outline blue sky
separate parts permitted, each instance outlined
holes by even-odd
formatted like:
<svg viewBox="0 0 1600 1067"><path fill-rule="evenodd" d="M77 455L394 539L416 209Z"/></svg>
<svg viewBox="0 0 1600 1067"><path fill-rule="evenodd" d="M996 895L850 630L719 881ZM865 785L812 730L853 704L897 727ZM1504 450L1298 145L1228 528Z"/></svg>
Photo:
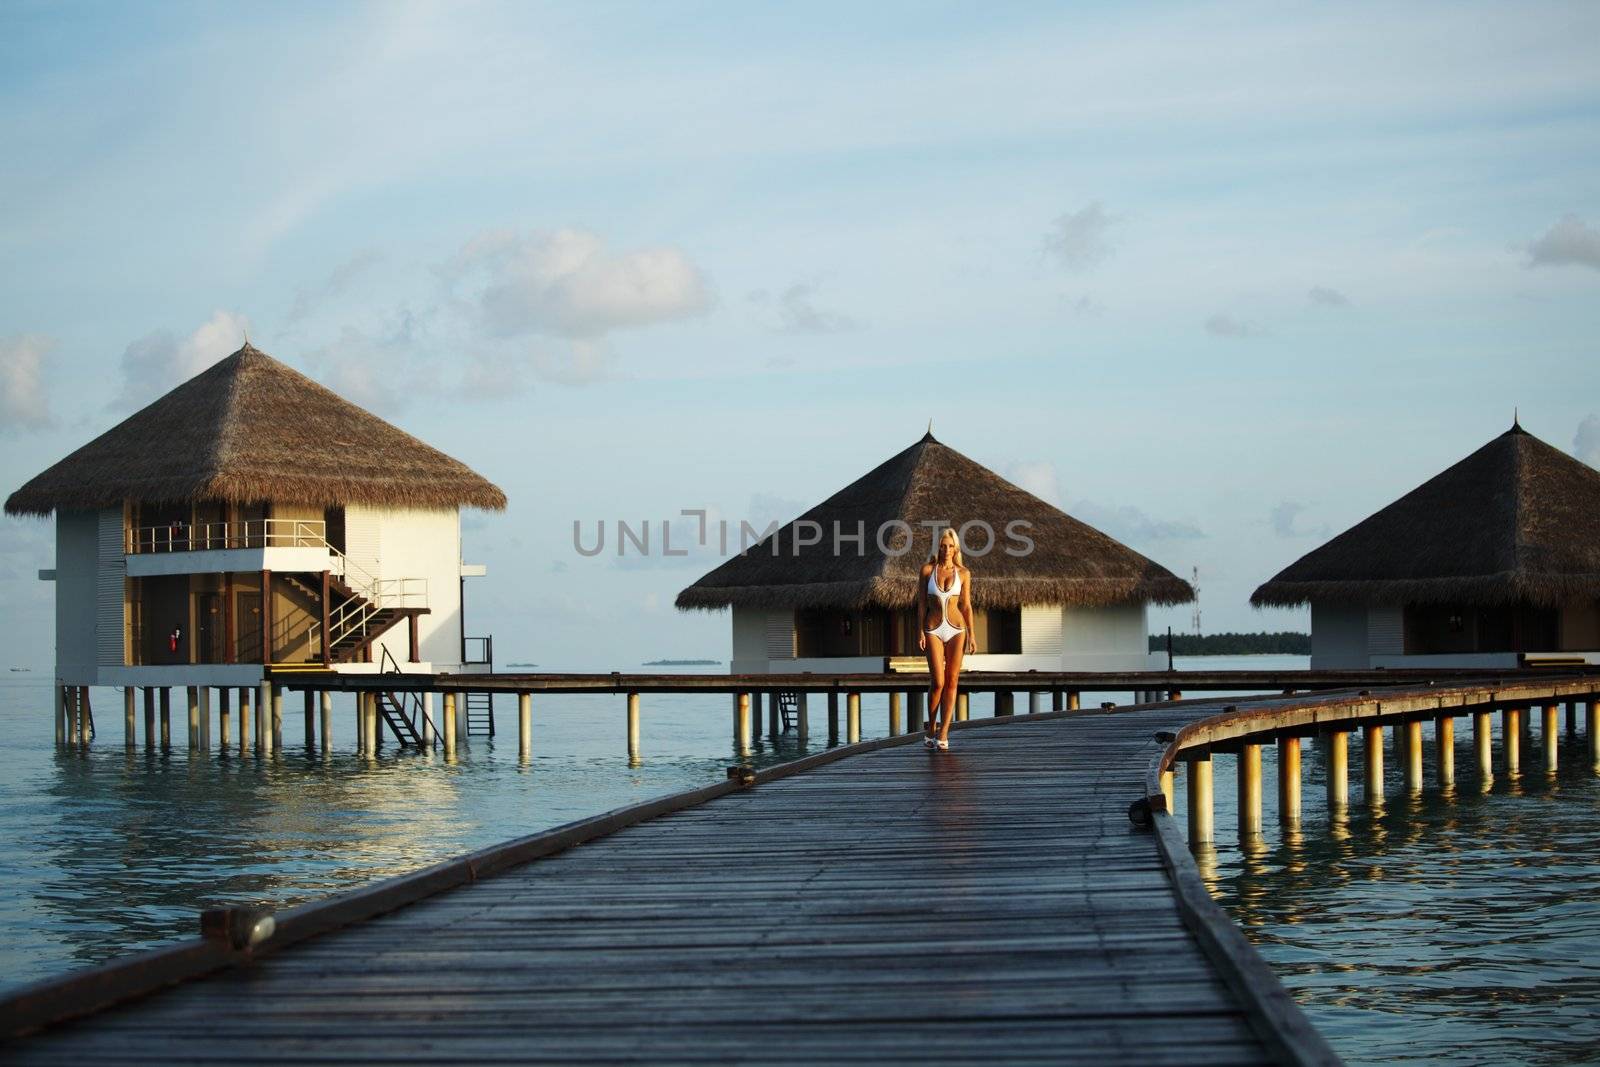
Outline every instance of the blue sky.
<svg viewBox="0 0 1600 1067"><path fill-rule="evenodd" d="M508 491L508 512L468 519L466 555L492 574L469 585L470 630L495 633L500 659L618 667L656 656L726 656L727 615L677 614L671 598L713 562L578 556L571 524L660 521L697 507L734 521L786 520L915 440L931 420L940 439L1185 575L1199 566L1206 630L1304 626L1304 613L1250 609L1256 583L1507 428L1513 407L1548 442L1600 462L1600 9L1590 5L1061 5L1057 4L71 5L0 6L0 444L7 492L134 408L236 348L244 329L257 345L467 462ZM6 518L0 528L1 625L19 662L50 661L49 526ZM1188 607L1153 617L1186 628Z"/></svg>

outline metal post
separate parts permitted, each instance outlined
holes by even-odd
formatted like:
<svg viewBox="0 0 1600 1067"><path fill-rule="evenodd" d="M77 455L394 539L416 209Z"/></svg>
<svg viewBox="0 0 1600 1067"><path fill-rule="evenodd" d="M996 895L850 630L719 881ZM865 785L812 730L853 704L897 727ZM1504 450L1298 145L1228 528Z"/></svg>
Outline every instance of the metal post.
<svg viewBox="0 0 1600 1067"><path fill-rule="evenodd" d="M1328 807L1331 811L1345 809L1348 805L1348 731L1336 730L1327 734L1328 749L1327 756L1328 767L1327 778Z"/></svg>
<svg viewBox="0 0 1600 1067"><path fill-rule="evenodd" d="M1241 839L1261 836L1262 829L1262 792L1261 745L1245 741L1239 755L1237 782L1239 831Z"/></svg>
<svg viewBox="0 0 1600 1067"><path fill-rule="evenodd" d="M901 695L899 691L892 691L887 694L888 700L888 736L898 736L901 732Z"/></svg>
<svg viewBox="0 0 1600 1067"><path fill-rule="evenodd" d="M852 691L847 694L847 742L853 744L859 742L861 738L860 692Z"/></svg>
<svg viewBox="0 0 1600 1067"><path fill-rule="evenodd" d="M829 691L827 695L828 699L828 739L830 743L836 743L839 739L839 695L837 691Z"/></svg>
<svg viewBox="0 0 1600 1067"><path fill-rule="evenodd" d="M1503 710L1502 725L1503 756L1506 773L1511 777L1517 777L1520 773L1521 709L1508 707Z"/></svg>
<svg viewBox="0 0 1600 1067"><path fill-rule="evenodd" d="M519 692L518 697L519 737L519 759L525 763L531 758L531 692ZM635 694L630 694L629 720L630 754L635 754L638 746L637 729L637 709L634 703Z"/></svg>
<svg viewBox="0 0 1600 1067"><path fill-rule="evenodd" d="M1559 757L1559 706L1553 702L1545 705L1543 709L1542 734L1543 761L1544 769L1547 774L1554 774L1558 771Z"/></svg>
<svg viewBox="0 0 1600 1067"><path fill-rule="evenodd" d="M1278 810L1280 826L1288 827L1298 826L1301 819L1301 743L1298 737L1289 736L1279 738L1277 745L1278 793Z"/></svg>
<svg viewBox="0 0 1600 1067"><path fill-rule="evenodd" d="M631 761L638 761L640 752L640 695L636 692L629 692L626 699L627 711L627 752Z"/></svg>
<svg viewBox="0 0 1600 1067"><path fill-rule="evenodd" d="M1423 725L1420 720L1412 719L1402 724L1405 740L1405 771L1404 775L1405 787L1409 794L1421 793L1423 786Z"/></svg>
<svg viewBox="0 0 1600 1067"><path fill-rule="evenodd" d="M1447 714L1442 714L1435 718L1435 744L1438 781L1441 788L1454 785L1455 777L1454 744L1454 716Z"/></svg>
<svg viewBox="0 0 1600 1067"><path fill-rule="evenodd" d="M1363 729L1364 740L1365 790L1364 800L1369 805L1380 805L1384 797L1384 732L1381 724L1368 724Z"/></svg>
<svg viewBox="0 0 1600 1067"><path fill-rule="evenodd" d="M1186 775L1189 845L1193 847L1211 843L1214 839L1213 779L1211 758L1207 755L1187 761Z"/></svg>

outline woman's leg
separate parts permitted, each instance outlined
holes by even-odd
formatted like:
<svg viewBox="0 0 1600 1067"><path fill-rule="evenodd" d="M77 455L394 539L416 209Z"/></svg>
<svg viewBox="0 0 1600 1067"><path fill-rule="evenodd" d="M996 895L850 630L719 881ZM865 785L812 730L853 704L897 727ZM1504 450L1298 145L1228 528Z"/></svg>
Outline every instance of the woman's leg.
<svg viewBox="0 0 1600 1067"><path fill-rule="evenodd" d="M959 673L964 653L964 647L967 637L964 632L950 638L948 642L944 642L943 656L945 669L942 673L942 704L946 711L938 731L938 739L947 740L957 703L957 694Z"/></svg>
<svg viewBox="0 0 1600 1067"><path fill-rule="evenodd" d="M945 667L945 648L943 643L930 634L926 641L926 655L930 677L930 705L928 711L928 725L925 732L927 736L935 736L939 709L938 703L944 687Z"/></svg>

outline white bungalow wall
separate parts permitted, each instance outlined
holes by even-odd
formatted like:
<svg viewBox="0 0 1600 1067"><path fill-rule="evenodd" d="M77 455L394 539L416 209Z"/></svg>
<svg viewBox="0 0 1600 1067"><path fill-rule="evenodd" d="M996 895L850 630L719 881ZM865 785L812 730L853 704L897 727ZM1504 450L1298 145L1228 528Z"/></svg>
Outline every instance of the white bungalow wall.
<svg viewBox="0 0 1600 1067"><path fill-rule="evenodd" d="M98 575L100 516L96 511L62 511L56 514L56 669L59 680L65 684L97 685L99 590Z"/></svg>
<svg viewBox="0 0 1600 1067"><path fill-rule="evenodd" d="M437 670L452 671L460 668L462 625L460 522L458 510L392 510L350 505L345 514L346 554L352 562L378 579L425 578L429 613L418 617L419 659ZM405 669L409 654L409 628L402 622L380 639L373 658L381 664L383 647Z"/></svg>
<svg viewBox="0 0 1600 1067"><path fill-rule="evenodd" d="M1370 661L1369 610L1366 606L1318 603L1311 604L1312 650L1310 666L1311 670L1367 669Z"/></svg>

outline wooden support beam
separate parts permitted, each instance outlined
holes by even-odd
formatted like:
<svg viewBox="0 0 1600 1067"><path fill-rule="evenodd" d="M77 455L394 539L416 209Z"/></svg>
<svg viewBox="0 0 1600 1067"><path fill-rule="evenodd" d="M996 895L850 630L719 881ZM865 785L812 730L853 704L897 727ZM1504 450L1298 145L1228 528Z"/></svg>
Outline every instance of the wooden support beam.
<svg viewBox="0 0 1600 1067"><path fill-rule="evenodd" d="M67 746L71 740L72 699L69 695L70 687L58 683L55 694L56 716L56 742L58 746Z"/></svg>
<svg viewBox="0 0 1600 1067"><path fill-rule="evenodd" d="M1080 694L1078 690L1073 689L1067 691L1067 710L1080 710Z"/></svg>
<svg viewBox="0 0 1600 1067"><path fill-rule="evenodd" d="M1213 771L1210 756L1188 760L1185 770L1187 796L1188 836L1190 847L1194 848L1211 844L1214 838Z"/></svg>
<svg viewBox="0 0 1600 1067"><path fill-rule="evenodd" d="M330 691L324 690L319 693L320 701L320 746L322 753L327 754L331 751L331 737L333 726L333 697Z"/></svg>
<svg viewBox="0 0 1600 1067"><path fill-rule="evenodd" d="M1370 806L1377 806L1382 804L1384 797L1384 733L1382 725L1368 724L1363 727L1365 776L1364 785L1364 802Z"/></svg>
<svg viewBox="0 0 1600 1067"><path fill-rule="evenodd" d="M640 756L640 694L636 692L629 692L626 697L627 723L627 753L631 762L637 763Z"/></svg>
<svg viewBox="0 0 1600 1067"><path fill-rule="evenodd" d="M861 694L855 691L847 693L847 742L853 744L861 741L861 710L860 706Z"/></svg>
<svg viewBox="0 0 1600 1067"><path fill-rule="evenodd" d="M424 744L428 751L432 751L438 742L433 715L433 690L423 691L422 698L423 719L422 732Z"/></svg>
<svg viewBox="0 0 1600 1067"><path fill-rule="evenodd" d="M316 717L317 713L316 700L316 692L310 688L303 693L304 701L303 716L305 745L308 750L314 749L316 742Z"/></svg>
<svg viewBox="0 0 1600 1067"><path fill-rule="evenodd" d="M1065 709L1065 691L1059 688L1053 688L1051 691L1051 711L1061 711Z"/></svg>
<svg viewBox="0 0 1600 1067"><path fill-rule="evenodd" d="M267 758L273 755L275 738L272 726L272 708L276 698L273 685L270 679L264 679L260 684L256 710L256 749L259 754Z"/></svg>
<svg viewBox="0 0 1600 1067"><path fill-rule="evenodd" d="M171 742L171 691L169 687L162 686L159 691L160 729L160 743L163 751L169 750Z"/></svg>
<svg viewBox="0 0 1600 1067"><path fill-rule="evenodd" d="M132 749L136 747L136 687L130 686L124 688L124 710L125 748Z"/></svg>
<svg viewBox="0 0 1600 1067"><path fill-rule="evenodd" d="M1262 832L1262 776L1261 745L1246 742L1239 753L1237 781L1239 832L1241 839L1259 837Z"/></svg>
<svg viewBox="0 0 1600 1067"><path fill-rule="evenodd" d="M1508 707L1502 711L1502 740L1504 769L1509 777L1516 777L1520 775L1520 751L1522 724L1522 708Z"/></svg>
<svg viewBox="0 0 1600 1067"><path fill-rule="evenodd" d="M331 591L331 580L330 571L324 569L321 573L320 632L321 658L324 667L331 667L331 607L330 603Z"/></svg>
<svg viewBox="0 0 1600 1067"><path fill-rule="evenodd" d="M887 693L887 730L889 736L897 736L901 734L901 693L897 690Z"/></svg>
<svg viewBox="0 0 1600 1067"><path fill-rule="evenodd" d="M1029 715L1037 715L1043 710L1041 697L1043 695L1038 691L1029 691L1028 697L1029 701Z"/></svg>
<svg viewBox="0 0 1600 1067"><path fill-rule="evenodd" d="M1559 764L1559 707L1555 702L1545 704L1543 708L1541 743L1543 758L1543 766L1546 773L1552 775L1557 773Z"/></svg>
<svg viewBox="0 0 1600 1067"><path fill-rule="evenodd" d="M1168 691L1168 700L1176 702L1183 700L1183 695L1181 690L1174 689Z"/></svg>
<svg viewBox="0 0 1600 1067"><path fill-rule="evenodd" d="M241 756L245 755L251 745L252 727L252 689L248 687L241 687L238 691L239 715L239 751Z"/></svg>
<svg viewBox="0 0 1600 1067"><path fill-rule="evenodd" d="M408 652L409 662L414 663L421 662L420 653L419 624L419 618L417 614L411 612L408 616Z"/></svg>
<svg viewBox="0 0 1600 1067"><path fill-rule="evenodd" d="M1285 827L1297 827L1301 820L1301 742L1298 736L1284 736L1277 739L1278 803L1279 823Z"/></svg>
<svg viewBox="0 0 1600 1067"><path fill-rule="evenodd" d="M273 751L281 751L283 747L283 688L274 686L272 691L270 723L271 727Z"/></svg>
<svg viewBox="0 0 1600 1067"><path fill-rule="evenodd" d="M752 693L745 691L734 694L734 718L733 729L736 752L741 756L748 755L751 745Z"/></svg>
<svg viewBox="0 0 1600 1067"><path fill-rule="evenodd" d="M211 686L201 686L198 693L199 701L199 735L200 751L209 755L211 748Z"/></svg>
<svg viewBox="0 0 1600 1067"><path fill-rule="evenodd" d="M767 703L768 707L768 733L769 741L774 741L782 734L781 705L778 692L773 692L768 695Z"/></svg>
<svg viewBox="0 0 1600 1067"><path fill-rule="evenodd" d="M235 603L231 572L225 572L223 576L223 593L224 649L224 663L233 664L237 662L237 644ZM222 745L227 746L225 740Z"/></svg>
<svg viewBox="0 0 1600 1067"><path fill-rule="evenodd" d="M808 705L809 695L808 691L803 690L798 693L797 714L797 740L803 744L809 739L809 709Z"/></svg>
<svg viewBox="0 0 1600 1067"><path fill-rule="evenodd" d="M1454 715L1442 714L1435 718L1435 743L1437 775L1440 788L1447 788L1455 784L1455 766Z"/></svg>
<svg viewBox="0 0 1600 1067"><path fill-rule="evenodd" d="M197 751L199 747L199 703L197 687L189 685L186 690L188 717L188 728L187 733L188 747L190 751Z"/></svg>
<svg viewBox="0 0 1600 1067"><path fill-rule="evenodd" d="M1596 773L1600 773L1600 708L1592 693L1586 702L1585 730L1587 735L1589 759L1592 768Z"/></svg>
<svg viewBox="0 0 1600 1067"><path fill-rule="evenodd" d="M1010 690L997 690L994 695L994 717L1008 717L1014 715L1014 692Z"/></svg>
<svg viewBox="0 0 1600 1067"><path fill-rule="evenodd" d="M261 572L261 647L260 652L262 665L271 664L272 649L271 642L272 616L272 598L271 571L264 568ZM270 705L270 701L261 705L263 713ZM264 688L263 693L268 692Z"/></svg>
<svg viewBox="0 0 1600 1067"><path fill-rule="evenodd" d="M1343 730L1334 730L1327 733L1327 805L1331 813L1344 810L1348 805L1348 732Z"/></svg>
<svg viewBox="0 0 1600 1067"><path fill-rule="evenodd" d="M518 696L519 741L519 760L526 764L531 758L531 705L532 693L522 691ZM629 719L630 755L637 755L638 743L638 730L637 726L638 712L636 701L638 694L629 694Z"/></svg>
<svg viewBox="0 0 1600 1067"><path fill-rule="evenodd" d="M1478 711L1473 714L1474 749L1477 767L1477 774L1480 785L1486 786L1494 780L1494 770L1492 752L1492 720L1490 711Z"/></svg>
<svg viewBox="0 0 1600 1067"><path fill-rule="evenodd" d="M146 686L143 690L143 701L145 736L146 749L152 749L156 743L157 731L155 705L155 688Z"/></svg>
<svg viewBox="0 0 1600 1067"><path fill-rule="evenodd" d="M763 703L764 693L759 690L749 692L751 724L750 729L752 739L757 739L761 736L763 717Z"/></svg>
<svg viewBox="0 0 1600 1067"><path fill-rule="evenodd" d="M828 738L829 744L839 742L839 693L835 691L828 691L827 697Z"/></svg>
<svg viewBox="0 0 1600 1067"><path fill-rule="evenodd" d="M1175 788L1174 767L1169 767L1160 773L1160 787L1165 799L1166 810L1169 814L1175 811Z"/></svg>
<svg viewBox="0 0 1600 1067"><path fill-rule="evenodd" d="M227 687L221 687L218 691L219 754L224 754L232 747L231 714L231 690Z"/></svg>
<svg viewBox="0 0 1600 1067"><path fill-rule="evenodd" d="M1411 719L1403 723L1396 731L1404 734L1404 784L1408 794L1421 793L1424 783L1423 758L1424 742L1422 720Z"/></svg>

